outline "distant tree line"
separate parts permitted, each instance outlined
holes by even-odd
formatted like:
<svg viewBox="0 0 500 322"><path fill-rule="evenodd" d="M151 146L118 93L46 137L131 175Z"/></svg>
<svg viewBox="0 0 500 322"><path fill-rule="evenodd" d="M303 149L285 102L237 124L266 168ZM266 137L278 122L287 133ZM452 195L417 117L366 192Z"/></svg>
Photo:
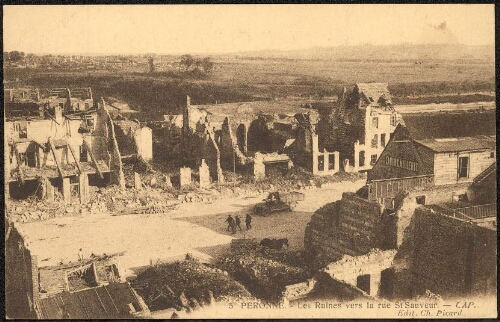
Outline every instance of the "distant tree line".
<svg viewBox="0 0 500 322"><path fill-rule="evenodd" d="M4 60L10 61L13 62L18 62L23 61L25 57L25 53L24 52L16 51L12 51L10 52L4 52Z"/></svg>
<svg viewBox="0 0 500 322"><path fill-rule="evenodd" d="M212 72L214 68L214 64L211 60L210 57L206 57L201 59L196 59L192 57L194 56L187 54L181 56L180 64L185 67L186 71L195 70L197 69L204 72L208 74Z"/></svg>

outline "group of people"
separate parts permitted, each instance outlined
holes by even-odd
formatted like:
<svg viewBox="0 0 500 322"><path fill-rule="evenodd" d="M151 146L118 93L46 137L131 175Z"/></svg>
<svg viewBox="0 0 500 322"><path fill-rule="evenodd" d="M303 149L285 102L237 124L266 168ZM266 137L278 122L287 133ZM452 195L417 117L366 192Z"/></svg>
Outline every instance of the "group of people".
<svg viewBox="0 0 500 322"><path fill-rule="evenodd" d="M239 228L240 232L242 230L240 217L237 214L234 219L231 215L228 215L228 217L225 222L229 223L228 224L227 231L231 231L231 235L236 233L236 228ZM252 218L249 213L248 215L247 213L245 220L246 226L246 230L248 230L252 228L251 224Z"/></svg>

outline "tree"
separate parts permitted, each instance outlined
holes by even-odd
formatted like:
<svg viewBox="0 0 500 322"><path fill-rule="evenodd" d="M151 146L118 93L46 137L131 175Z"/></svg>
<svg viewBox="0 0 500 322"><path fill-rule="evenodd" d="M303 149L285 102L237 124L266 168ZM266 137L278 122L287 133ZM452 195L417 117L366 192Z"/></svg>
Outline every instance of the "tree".
<svg viewBox="0 0 500 322"><path fill-rule="evenodd" d="M189 69L195 62L194 58L190 55L188 54L186 54L181 56L181 60L180 63L185 66L186 69Z"/></svg>
<svg viewBox="0 0 500 322"><path fill-rule="evenodd" d="M24 58L25 54L26 53L17 51L13 51L9 53L9 60L15 62L22 61Z"/></svg>
<svg viewBox="0 0 500 322"><path fill-rule="evenodd" d="M205 73L210 73L214 68L214 64L211 60L210 57L206 57L201 61L201 65Z"/></svg>
<svg viewBox="0 0 500 322"><path fill-rule="evenodd" d="M149 57L148 59L149 67L149 71L150 73L154 73L155 71L154 59L153 57Z"/></svg>

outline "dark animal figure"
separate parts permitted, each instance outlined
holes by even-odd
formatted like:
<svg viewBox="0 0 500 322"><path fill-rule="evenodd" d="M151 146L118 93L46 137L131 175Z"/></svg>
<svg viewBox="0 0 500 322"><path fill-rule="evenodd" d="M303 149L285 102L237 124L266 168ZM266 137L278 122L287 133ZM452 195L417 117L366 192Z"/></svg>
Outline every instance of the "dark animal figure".
<svg viewBox="0 0 500 322"><path fill-rule="evenodd" d="M276 250L280 250L284 247L288 248L289 247L288 240L287 238L277 239L264 238L260 243L261 246L267 248Z"/></svg>

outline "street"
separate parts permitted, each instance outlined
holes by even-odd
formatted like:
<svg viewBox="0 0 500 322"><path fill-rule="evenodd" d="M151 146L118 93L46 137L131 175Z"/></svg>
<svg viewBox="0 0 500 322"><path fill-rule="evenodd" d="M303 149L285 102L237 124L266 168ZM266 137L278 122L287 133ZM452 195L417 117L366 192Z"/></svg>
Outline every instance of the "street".
<svg viewBox="0 0 500 322"><path fill-rule="evenodd" d="M365 183L362 179L356 182L339 182L328 188L304 190L305 200L300 202L294 212L276 213L266 217L253 216L251 231L245 231L244 217L253 205L261 201L268 194L263 194L257 197L238 197L216 201L210 204L188 203L180 205L178 209L164 214L130 215L112 216L107 213L75 217L59 217L44 221L16 224L28 243L32 254L38 255L39 267L57 265L61 260L65 263L77 261L79 248L83 249L84 256L108 254L112 254L125 251L125 254L119 257L119 263L126 276L134 275L145 266L158 261L165 262L184 259L185 253L191 253L194 257L207 260L228 250L230 242L233 238L289 238L290 249L302 249L305 227L314 211L326 203L340 199L344 191L355 191ZM238 214L242 220L242 230L233 235L226 231L227 225L225 221L228 214Z"/></svg>

